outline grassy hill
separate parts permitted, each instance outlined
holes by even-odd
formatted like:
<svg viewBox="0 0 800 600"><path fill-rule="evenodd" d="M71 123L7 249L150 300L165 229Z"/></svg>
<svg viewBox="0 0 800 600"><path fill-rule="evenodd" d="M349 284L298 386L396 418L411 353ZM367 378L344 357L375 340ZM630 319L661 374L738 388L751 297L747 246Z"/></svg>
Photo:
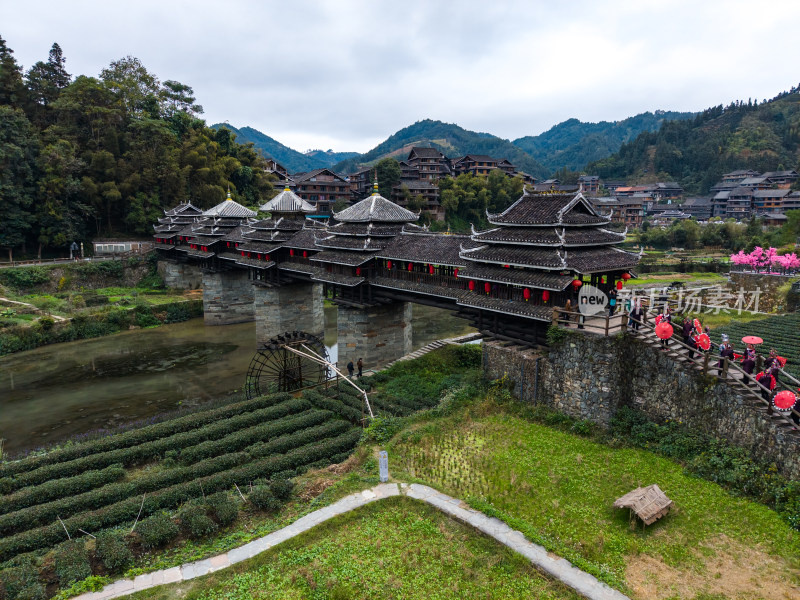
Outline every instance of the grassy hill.
<svg viewBox="0 0 800 600"><path fill-rule="evenodd" d="M660 111L646 112L620 121L591 123L583 122L573 118L558 124L540 135L520 137L512 143L526 152L543 165L553 171L565 166L572 170L582 170L590 162L605 158L616 152L623 143L631 141L643 132L657 131L665 121L691 119L696 113L684 112Z"/></svg>
<svg viewBox="0 0 800 600"><path fill-rule="evenodd" d="M509 141L490 134L470 131L457 125L426 119L413 124L400 130L366 153L341 162L333 167L337 171L347 173L357 170L359 166L370 165L385 157L393 157L401 160L406 158L410 149L415 146L432 147L436 148L451 158L468 154L485 154L497 158L505 158L512 162L517 168L539 178L546 177L551 172L526 152Z"/></svg>
<svg viewBox="0 0 800 600"><path fill-rule="evenodd" d="M215 130L223 127L236 134L238 143L253 143L255 148L261 151L264 156L275 160L284 166L290 173L308 171L319 168L329 167L336 163L358 154L353 152L337 152L317 150L313 150L306 154L301 153L286 146L265 134L251 127L236 128L226 123L218 123L211 126Z"/></svg>
<svg viewBox="0 0 800 600"><path fill-rule="evenodd" d="M616 154L590 164L586 169L605 178L641 181L660 179L677 180L689 194L706 193L719 179L723 173L738 169L752 169L760 172L800 168L800 94L795 87L789 92L784 92L772 99L761 103L739 102L707 109L692 119L668 121L656 132L645 132L633 140L622 145Z"/></svg>

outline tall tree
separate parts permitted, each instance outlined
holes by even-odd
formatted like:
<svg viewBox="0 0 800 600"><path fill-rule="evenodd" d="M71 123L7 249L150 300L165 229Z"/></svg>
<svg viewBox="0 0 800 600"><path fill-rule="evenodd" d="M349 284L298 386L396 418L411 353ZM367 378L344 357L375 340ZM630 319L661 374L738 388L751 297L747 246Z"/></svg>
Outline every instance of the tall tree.
<svg viewBox="0 0 800 600"><path fill-rule="evenodd" d="M146 69L139 59L131 56L127 56L114 62L101 72L100 77L107 87L114 92L128 115L138 116L147 111L153 117L160 116L155 113L161 108L158 99L161 90L159 80Z"/></svg>
<svg viewBox="0 0 800 600"><path fill-rule="evenodd" d="M22 245L25 241L26 233L30 230L32 222L31 208L35 192L36 180L35 164L39 143L33 128L22 110L7 106L0 106L0 224L0 246L8 249L9 261L13 260L13 248Z"/></svg>
<svg viewBox="0 0 800 600"><path fill-rule="evenodd" d="M195 104L194 90L189 86L173 80L168 80L163 83L163 86L160 92L160 96L165 116L170 117L179 112L184 112L191 115L203 114L203 108L200 104Z"/></svg>
<svg viewBox="0 0 800 600"><path fill-rule="evenodd" d="M65 67L65 59L59 45L55 42L50 50L47 62L39 61L32 66L26 74L26 78L30 101L34 110L43 116L44 112L35 110L40 107L45 108L52 104L58 97L63 89L69 85L71 78Z"/></svg>
<svg viewBox="0 0 800 600"><path fill-rule="evenodd" d="M379 185L379 193L387 199L391 197L393 187L400 182L402 173L398 161L392 158L386 158L381 160L377 163L375 168Z"/></svg>
<svg viewBox="0 0 800 600"><path fill-rule="evenodd" d="M23 81L21 68L17 63L13 55L13 51L7 46L5 41L0 36L0 105L10 105L19 108L24 107L26 100L26 90Z"/></svg>

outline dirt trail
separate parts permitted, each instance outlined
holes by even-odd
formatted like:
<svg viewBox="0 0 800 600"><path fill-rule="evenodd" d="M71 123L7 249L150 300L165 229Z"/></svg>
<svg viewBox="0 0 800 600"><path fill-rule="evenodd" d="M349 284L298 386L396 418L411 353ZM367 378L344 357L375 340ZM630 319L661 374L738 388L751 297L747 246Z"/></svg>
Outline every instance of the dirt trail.
<svg viewBox="0 0 800 600"><path fill-rule="evenodd" d="M31 304L2 297L0 297L0 302L24 306L34 309L38 313L43 312L38 308ZM53 320L58 321L64 321L68 319L60 316L54 315L49 315Z"/></svg>

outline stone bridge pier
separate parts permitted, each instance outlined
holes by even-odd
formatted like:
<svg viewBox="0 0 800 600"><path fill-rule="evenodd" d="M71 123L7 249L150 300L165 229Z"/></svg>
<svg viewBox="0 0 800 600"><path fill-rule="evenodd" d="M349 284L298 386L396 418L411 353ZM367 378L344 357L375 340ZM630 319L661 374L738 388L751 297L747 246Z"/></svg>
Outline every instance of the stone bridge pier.
<svg viewBox="0 0 800 600"><path fill-rule="evenodd" d="M204 321L206 325L224 325L254 321L254 289L253 282L249 279L247 271L238 271L204 272L202 276Z"/></svg>
<svg viewBox="0 0 800 600"><path fill-rule="evenodd" d="M295 283L279 287L271 287L255 284L253 304L256 324L256 339L259 344L268 340L272 337L288 331L303 331L322 337L324 332L323 285L319 283Z"/></svg>
<svg viewBox="0 0 800 600"><path fill-rule="evenodd" d="M407 302L395 302L390 304L362 309L338 306L338 365L346 365L351 359L355 365L359 357L363 358L365 369L372 369L397 359L411 352L412 346L412 304Z"/></svg>

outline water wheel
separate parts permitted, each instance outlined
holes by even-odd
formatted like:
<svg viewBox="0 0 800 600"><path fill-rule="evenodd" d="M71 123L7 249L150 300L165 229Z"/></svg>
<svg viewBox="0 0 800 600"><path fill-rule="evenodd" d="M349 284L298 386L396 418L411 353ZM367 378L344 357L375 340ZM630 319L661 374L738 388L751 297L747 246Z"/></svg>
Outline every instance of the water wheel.
<svg viewBox="0 0 800 600"><path fill-rule="evenodd" d="M317 386L326 382L331 377L327 366L293 352L295 350L304 354L313 354L328 362L329 358L323 341L317 336L299 331L295 331L276 336L261 345L251 361L247 372L245 388L247 398L251 399L266 394L280 392L290 392Z"/></svg>

